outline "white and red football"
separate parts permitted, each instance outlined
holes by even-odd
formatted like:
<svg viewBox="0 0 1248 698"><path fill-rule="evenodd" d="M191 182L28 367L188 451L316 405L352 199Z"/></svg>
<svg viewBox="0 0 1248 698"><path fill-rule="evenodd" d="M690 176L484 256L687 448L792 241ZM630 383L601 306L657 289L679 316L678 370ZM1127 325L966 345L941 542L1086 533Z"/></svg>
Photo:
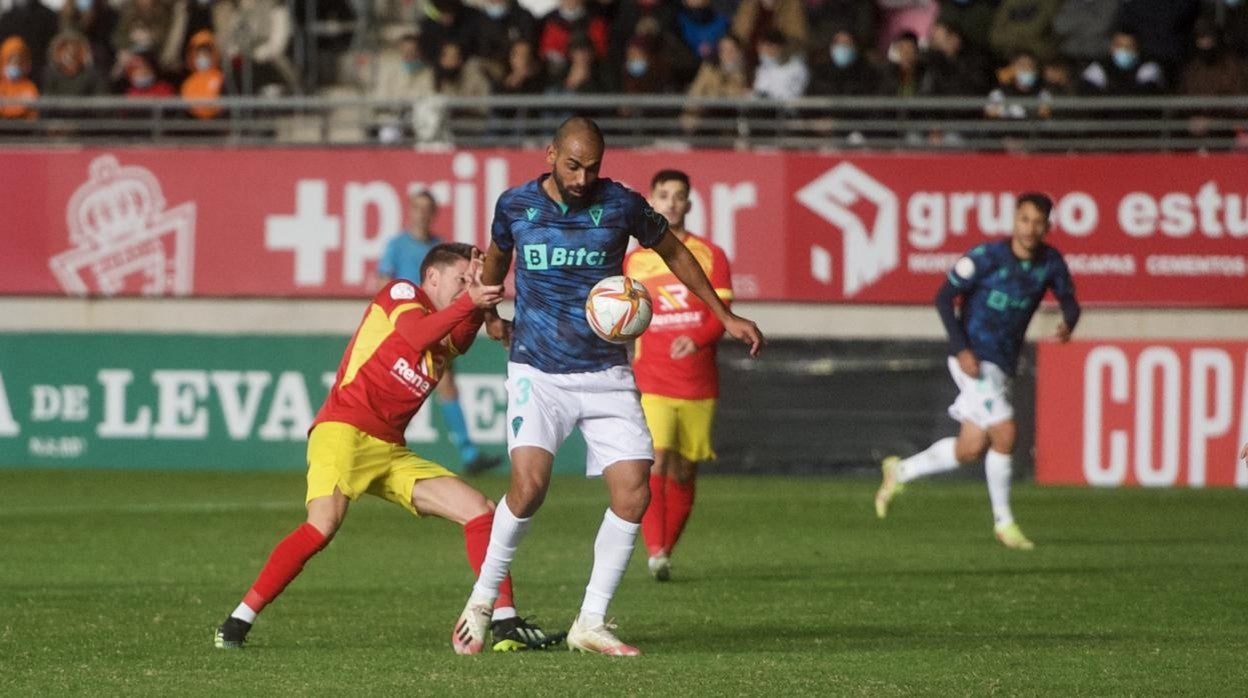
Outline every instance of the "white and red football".
<svg viewBox="0 0 1248 698"><path fill-rule="evenodd" d="M634 340L642 334L651 322L652 312L651 301L648 291L642 283L627 276L618 275L602 279L591 290L586 302L586 315L588 323L595 333L604 340L614 343L626 343Z"/></svg>

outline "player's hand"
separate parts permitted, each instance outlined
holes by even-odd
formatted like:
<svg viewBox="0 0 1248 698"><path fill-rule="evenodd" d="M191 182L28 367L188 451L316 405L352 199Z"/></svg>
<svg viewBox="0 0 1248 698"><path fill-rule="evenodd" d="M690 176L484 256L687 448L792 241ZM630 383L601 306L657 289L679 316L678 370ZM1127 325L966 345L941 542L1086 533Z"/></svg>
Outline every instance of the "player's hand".
<svg viewBox="0 0 1248 698"><path fill-rule="evenodd" d="M475 306L479 308L492 308L503 300L504 289L502 284L494 285L486 285L482 283L482 277L484 265L481 257L476 256L470 261L467 273L469 281L467 290Z"/></svg>
<svg viewBox="0 0 1248 698"><path fill-rule="evenodd" d="M980 374L979 362L971 349L963 349L957 353L956 358L962 372L973 378L979 378Z"/></svg>
<svg viewBox="0 0 1248 698"><path fill-rule="evenodd" d="M724 324L727 334L738 340L750 345L750 356L755 357L760 353L765 343L765 339L761 331L753 321L730 313Z"/></svg>
<svg viewBox="0 0 1248 698"><path fill-rule="evenodd" d="M1065 343L1071 339L1072 333L1069 327L1068 327L1063 320L1057 326L1054 333L1054 337L1058 342Z"/></svg>
<svg viewBox="0 0 1248 698"><path fill-rule="evenodd" d="M494 340L499 341L506 347L510 348L513 330L513 323L502 318L495 312L488 312L486 318L485 325L487 336Z"/></svg>
<svg viewBox="0 0 1248 698"><path fill-rule="evenodd" d="M673 340L670 349L670 358L675 359L680 359L691 355L697 352L698 348L693 339L686 335L680 335Z"/></svg>
<svg viewBox="0 0 1248 698"><path fill-rule="evenodd" d="M1239 455L1240 459L1248 461L1248 443L1245 444L1241 451Z"/></svg>

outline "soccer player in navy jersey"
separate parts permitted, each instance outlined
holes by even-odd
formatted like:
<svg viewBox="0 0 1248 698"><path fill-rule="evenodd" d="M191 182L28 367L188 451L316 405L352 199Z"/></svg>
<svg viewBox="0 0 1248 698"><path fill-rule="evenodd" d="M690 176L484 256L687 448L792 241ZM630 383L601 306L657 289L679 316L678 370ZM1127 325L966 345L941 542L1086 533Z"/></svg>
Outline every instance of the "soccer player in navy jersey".
<svg viewBox="0 0 1248 698"><path fill-rule="evenodd" d="M878 517L886 517L890 501L901 492L904 484L917 478L954 469L983 457L996 538L1008 548L1029 550L1035 547L1015 522L1009 502L1012 459L1016 431L1009 391L1028 325L1046 291L1051 288L1060 305L1063 317L1054 334L1058 341L1068 341L1081 313L1070 274L1060 252L1044 243L1052 207L1051 198L1039 193L1024 193L1018 198L1011 239L977 246L956 262L937 295L936 306L950 340L949 370L960 391L948 414L961 423L960 435L939 440L924 451L903 460L893 456L882 462L883 480L874 500Z"/></svg>
<svg viewBox="0 0 1248 698"><path fill-rule="evenodd" d="M480 653L498 588L547 492L555 453L574 427L579 428L587 445L587 476L604 478L611 499L595 541L592 571L581 608L566 638L570 648L612 656L637 656L640 650L617 639L604 615L628 563L649 498L648 475L655 455L624 345L605 342L592 332L585 317L584 305L592 285L606 277L620 274L630 235L659 254L679 280L709 307L729 335L749 345L752 356L761 351L764 336L753 322L733 314L718 297L697 260L670 230L666 218L652 209L641 195L599 174L604 152L603 136L594 121L575 116L561 124L545 154L551 172L505 192L497 203L483 278L485 283L500 284L515 256L516 309L508 371L507 438L512 467L510 488L497 506L486 560L452 635L452 645L459 654ZM505 321L490 320L490 336L504 336Z"/></svg>

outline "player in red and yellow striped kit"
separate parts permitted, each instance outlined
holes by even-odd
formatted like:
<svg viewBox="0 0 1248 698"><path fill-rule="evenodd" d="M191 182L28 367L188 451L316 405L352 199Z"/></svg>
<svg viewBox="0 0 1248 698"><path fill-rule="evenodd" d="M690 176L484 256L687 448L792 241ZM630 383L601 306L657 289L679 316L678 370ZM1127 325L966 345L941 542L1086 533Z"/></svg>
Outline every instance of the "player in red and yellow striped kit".
<svg viewBox="0 0 1248 698"><path fill-rule="evenodd" d="M278 543L249 592L215 634L217 648L242 648L255 617L300 573L306 561L326 546L344 521L350 502L367 493L395 503L417 516L437 516L463 525L469 563L478 573L487 550L495 505L444 467L412 453L405 445L404 429L435 388L451 358L468 350L478 332L486 311L502 300L502 287L481 284L482 263L478 249L460 242L434 246L421 266L421 286L400 279L387 284L375 295L345 352L334 383L308 434L307 521ZM509 578L500 589L491 627L495 650L540 649L561 641L563 634L547 634L516 615Z"/></svg>
<svg viewBox="0 0 1248 698"><path fill-rule="evenodd" d="M677 280L657 253L645 248L634 251L625 260L624 273L644 283L652 298L653 316L649 329L636 342L633 367L645 417L654 441L655 457L650 479L651 501L640 524L649 555L649 570L657 581L670 579L670 557L693 508L698 462L715 459L710 436L719 390L716 345L725 328L708 307ZM689 177L677 170L662 170L653 177L649 202L652 208L666 217L672 230L695 256L719 297L727 304L732 298L730 268L724 251L708 240L691 234L683 226L691 206Z"/></svg>

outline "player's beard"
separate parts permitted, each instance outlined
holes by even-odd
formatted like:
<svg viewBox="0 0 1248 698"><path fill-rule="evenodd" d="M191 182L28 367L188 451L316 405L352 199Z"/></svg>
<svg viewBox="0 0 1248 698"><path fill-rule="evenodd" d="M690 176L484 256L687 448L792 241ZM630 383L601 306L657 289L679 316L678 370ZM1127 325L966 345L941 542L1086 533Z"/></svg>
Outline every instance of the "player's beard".
<svg viewBox="0 0 1248 698"><path fill-rule="evenodd" d="M578 207L584 203L593 184L584 187L581 193L577 194L566 188L557 173L552 173L552 178L563 202L570 207Z"/></svg>

